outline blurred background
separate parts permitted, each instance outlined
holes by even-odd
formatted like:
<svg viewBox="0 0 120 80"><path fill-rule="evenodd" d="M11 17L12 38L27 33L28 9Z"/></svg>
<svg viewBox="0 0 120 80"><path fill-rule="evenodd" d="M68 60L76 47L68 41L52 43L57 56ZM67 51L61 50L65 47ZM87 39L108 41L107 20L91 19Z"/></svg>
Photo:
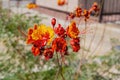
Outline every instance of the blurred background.
<svg viewBox="0 0 120 80"><path fill-rule="evenodd" d="M27 45L25 40L24 34L20 33L21 31L25 33L26 34L29 27L33 27L34 23L40 24L43 23L47 25L51 25L51 18L55 17L57 19L57 23L59 23L66 27L70 22L71 21L66 21L66 16L71 12L77 7L79 6L83 9L89 9L95 1L99 4L100 10L99 14L97 15L91 15L90 19L88 21L87 26L89 26L92 32L92 33L87 34L86 39L86 44L84 49L86 52L87 58L87 62L83 60L83 64L81 69L82 73L78 77L76 80L120 80L120 5L120 0L67 0L67 4L69 5L59 6L57 4L57 0L0 0L0 80L53 80L53 79L57 80L61 80L63 79L59 76L58 75L58 79L55 79L57 68L55 64L54 58L48 61L42 60L38 57L34 57L31 52L31 45ZM76 71L77 70L78 70L82 52L80 50L78 53L74 53L71 51L69 56L66 57L66 59L67 65L63 66L63 76L64 74L66 80L74 80L74 75ZM81 31L85 25L84 20L82 17L81 19L75 18L74 20L79 24L78 26ZM30 3L34 3L38 5L38 7L33 9L29 9L25 6ZM83 42L81 40L81 46Z"/></svg>

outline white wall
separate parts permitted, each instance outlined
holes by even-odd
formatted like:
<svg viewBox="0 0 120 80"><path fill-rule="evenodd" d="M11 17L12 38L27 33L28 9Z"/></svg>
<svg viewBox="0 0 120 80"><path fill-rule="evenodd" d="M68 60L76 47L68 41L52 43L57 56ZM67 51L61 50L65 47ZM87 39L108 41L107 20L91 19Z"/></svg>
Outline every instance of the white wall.
<svg viewBox="0 0 120 80"><path fill-rule="evenodd" d="M51 8L60 10L65 11L71 12L72 11L78 6L78 0L67 0L69 1L68 5L68 9L66 5L62 6L58 6L57 4L57 0L36 0L36 3L39 5Z"/></svg>

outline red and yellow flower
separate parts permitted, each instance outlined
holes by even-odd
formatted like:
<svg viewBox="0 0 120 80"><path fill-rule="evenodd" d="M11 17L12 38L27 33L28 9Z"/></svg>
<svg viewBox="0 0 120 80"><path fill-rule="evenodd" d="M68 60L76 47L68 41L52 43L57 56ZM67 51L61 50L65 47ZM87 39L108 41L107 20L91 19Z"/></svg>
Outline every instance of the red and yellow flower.
<svg viewBox="0 0 120 80"><path fill-rule="evenodd" d="M85 22L88 18L89 20L90 14L90 12L89 11L85 9L83 12L83 16L85 17Z"/></svg>
<svg viewBox="0 0 120 80"><path fill-rule="evenodd" d="M79 7L77 7L75 11L76 17L81 17L82 9Z"/></svg>
<svg viewBox="0 0 120 80"><path fill-rule="evenodd" d="M77 26L76 25L76 24L73 20L68 27L67 30L67 34L70 38L74 38L78 37L78 36L80 32Z"/></svg>
<svg viewBox="0 0 120 80"><path fill-rule="evenodd" d="M53 49L52 48L49 48L45 49L43 53L45 57L46 60L48 60L52 58L54 53Z"/></svg>
<svg viewBox="0 0 120 80"><path fill-rule="evenodd" d="M31 28L29 29L27 39L27 44L33 44L34 46L33 48L32 46L32 51L35 56L39 54L37 53L40 53L40 49L46 45L49 45L51 42L54 36L54 32L52 28L42 24L41 25L37 26L39 25L35 25L33 29Z"/></svg>
<svg viewBox="0 0 120 80"><path fill-rule="evenodd" d="M32 46L31 50L34 56L38 56L40 53L40 49L38 47Z"/></svg>
<svg viewBox="0 0 120 80"><path fill-rule="evenodd" d="M66 33L65 29L60 25L62 24L58 24L58 27L54 28L55 33L60 37L64 37L62 38L66 37Z"/></svg>
<svg viewBox="0 0 120 80"><path fill-rule="evenodd" d="M80 42L79 38L75 38L71 40L70 39L70 43L72 48L74 52L78 52L80 50L80 46L79 42Z"/></svg>
<svg viewBox="0 0 120 80"><path fill-rule="evenodd" d="M31 27L28 32L28 36L27 41L28 44L31 44L37 41L46 40L48 44L51 42L54 36L54 32L52 28L42 24L38 26L36 24L33 30Z"/></svg>
<svg viewBox="0 0 120 80"><path fill-rule="evenodd" d="M68 17L71 19L74 19L76 15L74 13L70 13Z"/></svg>
<svg viewBox="0 0 120 80"><path fill-rule="evenodd" d="M60 37L59 38L55 38L53 42L52 43L52 49L57 52L60 52L61 54L65 54L65 53L67 49L67 44L65 39Z"/></svg>

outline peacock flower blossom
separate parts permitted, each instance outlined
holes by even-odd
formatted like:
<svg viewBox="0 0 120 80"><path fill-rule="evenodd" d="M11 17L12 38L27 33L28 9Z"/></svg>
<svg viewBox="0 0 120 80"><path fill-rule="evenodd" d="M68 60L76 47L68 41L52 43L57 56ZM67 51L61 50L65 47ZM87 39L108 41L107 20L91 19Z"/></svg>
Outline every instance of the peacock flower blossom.
<svg viewBox="0 0 120 80"><path fill-rule="evenodd" d="M48 60L52 58L54 53L55 52L51 49L53 48L48 48L44 50L43 54L46 60Z"/></svg>
<svg viewBox="0 0 120 80"><path fill-rule="evenodd" d="M37 26L39 25L34 25L34 28L30 28L28 32L27 41L26 40L27 44L33 44L32 51L35 56L38 56L36 55L40 54L40 49L44 47L45 45L49 45L51 42L54 36L54 30L52 28L42 24L41 25Z"/></svg>
<svg viewBox="0 0 120 80"><path fill-rule="evenodd" d="M77 7L75 11L76 17L80 17L82 12L82 9L79 7Z"/></svg>
<svg viewBox="0 0 120 80"><path fill-rule="evenodd" d="M37 29L35 29L31 35L31 36L34 41L43 40L47 40L48 45L52 40L54 36L54 32L52 28L42 24L38 26Z"/></svg>
<svg viewBox="0 0 120 80"><path fill-rule="evenodd" d="M60 52L62 56L63 55L66 53L67 49L67 44L65 39L60 37L59 38L55 38L52 43L52 49L57 52Z"/></svg>
<svg viewBox="0 0 120 80"><path fill-rule="evenodd" d="M74 44L76 45L72 45L72 48L74 52L78 52L80 49L80 45L78 44Z"/></svg>
<svg viewBox="0 0 120 80"><path fill-rule="evenodd" d="M60 25L62 24L58 24L58 27L55 27L54 30L56 34L60 37L64 37L62 38L66 37L66 33L65 29Z"/></svg>
<svg viewBox="0 0 120 80"><path fill-rule="evenodd" d="M27 8L30 9L39 7L37 5L33 3L29 3L28 5L27 3Z"/></svg>
<svg viewBox="0 0 120 80"><path fill-rule="evenodd" d="M83 16L85 17L85 22L88 18L89 20L90 14L90 12L89 11L85 9L83 12Z"/></svg>
<svg viewBox="0 0 120 80"><path fill-rule="evenodd" d="M67 35L71 38L77 38L80 32L77 26L76 25L76 24L73 20L67 28Z"/></svg>
<svg viewBox="0 0 120 80"><path fill-rule="evenodd" d="M26 43L28 44L32 44L35 40L33 40L31 34L32 36L33 31L37 29L38 25L36 23L33 28L29 28L28 32L27 39Z"/></svg>
<svg viewBox="0 0 120 80"><path fill-rule="evenodd" d="M33 33L33 29L31 27L28 31L28 34L26 43L29 44L33 43L34 41L32 38L31 34Z"/></svg>
<svg viewBox="0 0 120 80"><path fill-rule="evenodd" d="M40 49L38 47L32 46L31 50L34 56L38 56L40 53Z"/></svg>
<svg viewBox="0 0 120 80"><path fill-rule="evenodd" d="M89 10L90 14L92 11L98 12L96 11L99 11L99 8L97 3L95 1L92 6Z"/></svg>
<svg viewBox="0 0 120 80"><path fill-rule="evenodd" d="M71 40L70 39L70 43L72 48L74 52L78 52L80 50L80 46L79 42L80 42L79 38L75 38Z"/></svg>
<svg viewBox="0 0 120 80"><path fill-rule="evenodd" d="M73 19L74 19L76 15L74 13L70 13L68 17L68 18Z"/></svg>

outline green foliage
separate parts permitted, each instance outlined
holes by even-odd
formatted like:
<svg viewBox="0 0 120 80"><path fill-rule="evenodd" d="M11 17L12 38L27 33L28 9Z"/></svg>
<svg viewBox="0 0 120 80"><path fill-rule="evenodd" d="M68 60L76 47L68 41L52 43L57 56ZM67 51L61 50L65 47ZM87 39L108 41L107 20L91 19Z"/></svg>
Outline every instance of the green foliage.
<svg viewBox="0 0 120 80"><path fill-rule="evenodd" d="M20 74L22 70L22 73L26 73L30 72L32 68L34 68L38 62L39 61L38 58L34 58L34 57L31 53L29 48L30 47L26 45L25 41L25 37L23 37L23 35L19 32L18 28L26 34L26 32L28 28L29 27L33 26L34 22L35 23L39 24L41 22L42 18L43 17L39 17L35 15L36 16L28 16L30 17L23 15L25 14L14 14L8 10L0 9L0 38L1 48L5 49L2 51L0 51L0 80L2 76L3 78L4 76L5 80L8 80L7 78L11 78L9 80L19 80L19 79L15 74L20 72ZM19 75L22 76L25 74L23 74ZM12 77L13 76L15 77ZM14 78L16 79L13 79ZM25 75L26 76L26 74Z"/></svg>
<svg viewBox="0 0 120 80"><path fill-rule="evenodd" d="M0 10L1 14L0 12L0 28L1 26L0 31L2 36L4 33L8 34L12 35L10 34L17 36L19 35L19 33L17 29L19 27L25 31L29 28L27 27L33 26L34 23L38 23L39 24L42 18L37 16L38 15L32 16L28 16L30 17L25 16L25 14L16 14L12 13L8 10Z"/></svg>

